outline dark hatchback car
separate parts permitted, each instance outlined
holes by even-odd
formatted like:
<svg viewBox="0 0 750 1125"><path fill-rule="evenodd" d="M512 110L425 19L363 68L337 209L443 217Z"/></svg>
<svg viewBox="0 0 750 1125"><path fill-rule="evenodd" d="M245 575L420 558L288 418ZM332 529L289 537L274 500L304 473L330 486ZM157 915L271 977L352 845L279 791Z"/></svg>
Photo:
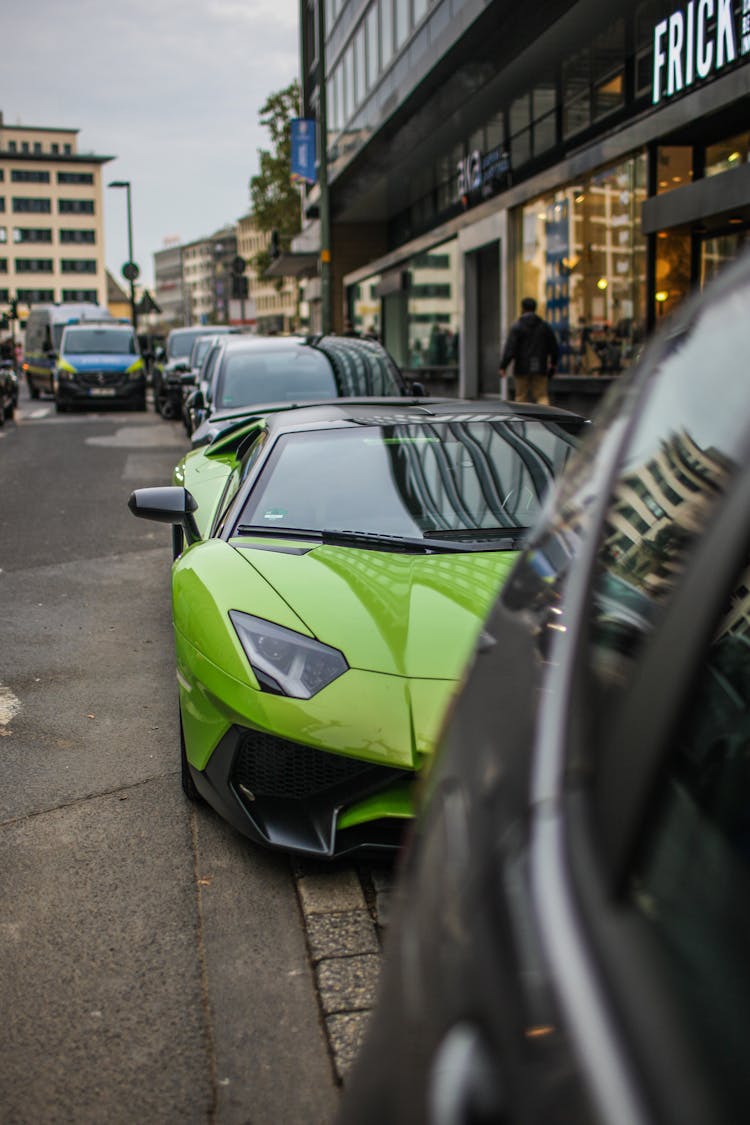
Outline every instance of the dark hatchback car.
<svg viewBox="0 0 750 1125"><path fill-rule="evenodd" d="M200 385L188 399L187 406L191 417L193 446L204 444L229 423L262 405L323 401L344 397L374 396L386 397L411 393L398 367L382 345L370 339L333 336L249 336L221 338L210 352L202 368Z"/></svg>
<svg viewBox="0 0 750 1125"><path fill-rule="evenodd" d="M747 257L673 318L606 402L516 564L489 618L424 791L416 829L402 861L394 923L388 932L381 995L343 1100L340 1121L347 1125L494 1122L714 1125L747 1120L750 1091L750 429L750 368L746 356L750 261Z"/></svg>
<svg viewBox="0 0 750 1125"><path fill-rule="evenodd" d="M152 378L154 405L156 412L168 420L180 418L182 407L182 375L190 371L190 362L192 349L196 340L209 333L216 335L222 334L239 333L239 329L227 325L195 326L172 329L167 336L166 349L157 353L157 359L152 368Z"/></svg>

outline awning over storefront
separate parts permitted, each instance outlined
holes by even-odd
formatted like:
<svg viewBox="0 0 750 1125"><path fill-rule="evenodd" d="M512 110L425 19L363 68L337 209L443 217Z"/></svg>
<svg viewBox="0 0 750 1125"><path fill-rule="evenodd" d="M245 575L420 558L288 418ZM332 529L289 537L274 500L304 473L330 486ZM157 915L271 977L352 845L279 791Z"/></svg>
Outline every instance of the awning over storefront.
<svg viewBox="0 0 750 1125"><path fill-rule="evenodd" d="M313 276L317 273L319 255L315 252L282 252L263 273L264 278L287 277L306 277Z"/></svg>

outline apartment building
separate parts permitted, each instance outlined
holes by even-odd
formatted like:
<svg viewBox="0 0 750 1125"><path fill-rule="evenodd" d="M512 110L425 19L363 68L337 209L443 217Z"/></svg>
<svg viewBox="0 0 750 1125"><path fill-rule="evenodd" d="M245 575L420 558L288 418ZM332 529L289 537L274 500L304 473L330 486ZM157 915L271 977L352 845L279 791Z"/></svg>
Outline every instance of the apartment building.
<svg viewBox="0 0 750 1125"><path fill-rule="evenodd" d="M17 298L20 310L39 302L88 301L106 304L107 298L101 168L114 157L78 152L78 129L6 125L0 112L0 308Z"/></svg>
<svg viewBox="0 0 750 1125"><path fill-rule="evenodd" d="M238 253L246 262L245 276L248 283L248 299L254 303L256 330L260 334L297 331L300 327L300 286L295 277L284 277L276 279L267 279L260 276L252 263L258 254L269 248L270 234L259 229L252 214L247 214L237 221L237 243Z"/></svg>
<svg viewBox="0 0 750 1125"><path fill-rule="evenodd" d="M163 322L171 327L184 325L190 323L186 294L183 283L183 247L175 242L171 242L161 250L153 253L155 298L161 312Z"/></svg>
<svg viewBox="0 0 750 1125"><path fill-rule="evenodd" d="M232 265L237 253L237 239L235 226L227 226L206 237L182 245L182 281L185 309L184 324L228 323L232 288Z"/></svg>

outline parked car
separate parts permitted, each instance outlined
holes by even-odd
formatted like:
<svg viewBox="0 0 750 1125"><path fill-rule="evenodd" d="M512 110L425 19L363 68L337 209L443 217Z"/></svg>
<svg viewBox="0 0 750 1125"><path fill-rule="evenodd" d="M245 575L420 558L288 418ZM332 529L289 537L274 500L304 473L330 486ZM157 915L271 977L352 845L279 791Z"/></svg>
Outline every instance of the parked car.
<svg viewBox="0 0 750 1125"><path fill-rule="evenodd" d="M113 405L146 411L146 380L145 369L136 334L130 325L114 322L92 323L67 325L62 334L54 375L56 411L61 412L83 405L89 408L93 405Z"/></svg>
<svg viewBox="0 0 750 1125"><path fill-rule="evenodd" d="M399 369L387 351L375 340L334 336L295 336L279 337L243 336L219 341L209 353L196 390L188 399L187 408L190 413L193 445L201 445L228 422L254 408L273 403L283 404L366 395L389 396L421 393L421 387L409 388Z"/></svg>
<svg viewBox="0 0 750 1125"><path fill-rule="evenodd" d="M31 399L38 399L42 392L55 396L55 373L63 331L67 325L95 322L118 323L106 307L89 302L63 302L59 304L41 304L32 306L25 324L23 369Z"/></svg>
<svg viewBox="0 0 750 1125"><path fill-rule="evenodd" d="M750 373L745 356L746 312L750 298L750 257L670 320L632 373L622 376L548 503L486 621L462 692L441 737L400 871L379 999L343 1098L340 1123L507 1122L714 1125L744 1120L750 1089L747 1013L750 1007L750 436Z"/></svg>
<svg viewBox="0 0 750 1125"><path fill-rule="evenodd" d="M425 760L488 610L555 475L566 465L584 422L568 412L498 403L364 398L261 412L182 458L171 487L138 489L128 501L134 515L175 525L176 537L172 592L181 724L182 783L188 797L203 797L242 833L260 844L328 859L359 852L387 852L397 847L410 814L414 778Z"/></svg>
<svg viewBox="0 0 750 1125"><path fill-rule="evenodd" d="M192 432L192 420L189 405L190 397L196 387L201 386L202 380L202 373L212 349L222 339L222 335L212 334L197 336L192 347L188 363L188 370L179 374L181 399L181 415L185 431L188 437Z"/></svg>
<svg viewBox="0 0 750 1125"><path fill-rule="evenodd" d="M190 355L193 344L197 338L209 332L215 335L237 333L239 329L226 325L201 325L173 329L168 333L165 351L158 349L155 361L152 366L152 381L155 411L168 420L179 419L181 415L182 399L180 375L189 370Z"/></svg>
<svg viewBox="0 0 750 1125"><path fill-rule="evenodd" d="M13 361L9 359L0 358L0 427L7 420L13 419L18 400L18 380Z"/></svg>

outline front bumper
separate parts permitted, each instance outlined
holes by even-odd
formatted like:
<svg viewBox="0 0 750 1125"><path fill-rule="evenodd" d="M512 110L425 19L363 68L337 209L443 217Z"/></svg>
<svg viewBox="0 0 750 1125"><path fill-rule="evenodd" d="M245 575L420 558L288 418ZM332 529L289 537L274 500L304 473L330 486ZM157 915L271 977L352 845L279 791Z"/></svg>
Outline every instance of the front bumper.
<svg viewBox="0 0 750 1125"><path fill-rule="evenodd" d="M143 372L136 376L129 376L122 373L103 373L79 374L73 379L58 379L56 397L57 401L63 404L101 406L109 404L116 405L140 405L145 402L146 388L146 379Z"/></svg>
<svg viewBox="0 0 750 1125"><path fill-rule="evenodd" d="M371 763L294 743L263 732L233 725L221 739L203 771L188 766L196 787L205 800L243 835L264 846L329 860L354 854L365 855L392 853L398 849L411 816L411 790L415 776L413 772Z"/></svg>

